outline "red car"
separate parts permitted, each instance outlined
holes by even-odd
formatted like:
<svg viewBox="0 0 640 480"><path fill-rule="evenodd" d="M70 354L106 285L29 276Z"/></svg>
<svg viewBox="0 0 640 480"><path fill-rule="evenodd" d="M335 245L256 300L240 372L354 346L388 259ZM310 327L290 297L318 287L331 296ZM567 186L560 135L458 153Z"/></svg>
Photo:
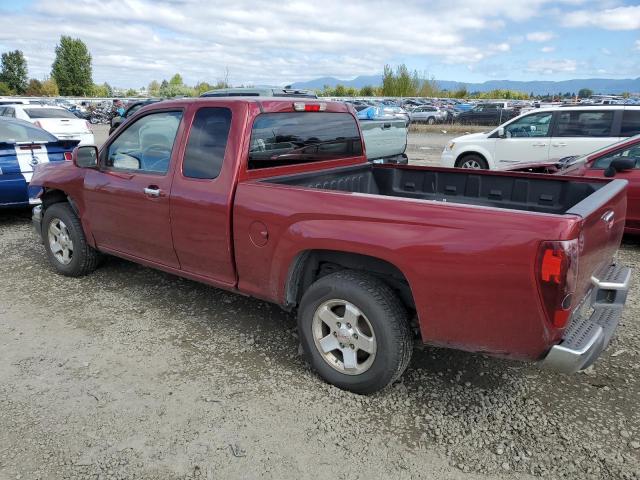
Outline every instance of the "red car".
<svg viewBox="0 0 640 480"><path fill-rule="evenodd" d="M43 205L34 210L33 220L51 265L61 274L78 277L94 271L102 254L114 255L181 276L276 303L298 314L298 333L307 358L326 381L358 393L373 393L397 379L408 365L414 341L531 361L569 373L589 366L607 346L617 326L629 287L630 269L612 264L623 233L627 182L620 180L543 176L534 174L369 164L353 107L340 103L296 99L206 98L167 101L144 107L110 137L99 152L94 146L75 149L73 162L58 167L40 166L32 179Z"/></svg>
<svg viewBox="0 0 640 480"><path fill-rule="evenodd" d="M625 233L640 234L640 134L583 156L569 157L556 161L541 164L521 165L509 170L542 173L550 173L560 175L624 179L629 182L627 190L627 207Z"/></svg>

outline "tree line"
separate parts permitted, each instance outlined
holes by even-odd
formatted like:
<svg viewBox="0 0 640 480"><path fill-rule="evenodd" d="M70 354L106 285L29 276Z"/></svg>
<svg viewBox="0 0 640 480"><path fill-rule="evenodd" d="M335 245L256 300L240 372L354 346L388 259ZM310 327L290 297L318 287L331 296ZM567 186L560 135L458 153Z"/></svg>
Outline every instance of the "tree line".
<svg viewBox="0 0 640 480"><path fill-rule="evenodd" d="M49 77L42 80L28 77L27 62L22 51L16 50L2 53L0 68L0 95L57 96L114 97L114 89L106 82L99 85L94 83L92 77L92 57L86 45L82 40L63 35L55 49L55 57ZM361 88L349 87L339 84L334 87L325 86L316 91L320 96L333 97L420 97L502 99L556 98L556 95L537 96L514 90L494 90L487 92L469 92L464 85L453 91L441 90L436 79L425 74L420 75L417 70L410 71L404 63L394 69L389 65L384 65L382 83L378 86L365 86ZM200 82L193 86L187 86L178 72L168 80L150 82L146 90L150 96L167 98L181 96L198 96L207 91L229 87L229 73L226 69L224 79L212 84ZM594 92L583 87L576 95L581 98L589 98ZM576 93L558 93L558 98L573 98ZM123 96L137 96L139 92L130 88Z"/></svg>

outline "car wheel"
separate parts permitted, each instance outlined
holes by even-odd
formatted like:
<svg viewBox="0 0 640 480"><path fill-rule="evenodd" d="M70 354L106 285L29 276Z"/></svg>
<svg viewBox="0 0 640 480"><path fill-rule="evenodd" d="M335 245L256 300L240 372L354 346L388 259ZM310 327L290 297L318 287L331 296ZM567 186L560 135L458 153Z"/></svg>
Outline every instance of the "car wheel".
<svg viewBox="0 0 640 480"><path fill-rule="evenodd" d="M405 308L393 290L379 279L367 274L345 270L325 276L311 285L302 298L298 314L299 335L306 358L324 380L342 389L361 394L368 394L381 390L400 377L408 365L412 352L413 340Z"/></svg>
<svg viewBox="0 0 640 480"><path fill-rule="evenodd" d="M435 118L431 117L429 117L427 121L428 124L431 125L435 124Z"/></svg>
<svg viewBox="0 0 640 480"><path fill-rule="evenodd" d="M471 155L466 155L456 162L456 167L460 168L473 169L489 169L488 164L485 159L478 155L473 154Z"/></svg>
<svg viewBox="0 0 640 480"><path fill-rule="evenodd" d="M99 252L88 245L79 219L68 203L56 203L45 210L42 226L42 235L49 262L57 272L66 276L79 277L90 273L96 269L100 258Z"/></svg>

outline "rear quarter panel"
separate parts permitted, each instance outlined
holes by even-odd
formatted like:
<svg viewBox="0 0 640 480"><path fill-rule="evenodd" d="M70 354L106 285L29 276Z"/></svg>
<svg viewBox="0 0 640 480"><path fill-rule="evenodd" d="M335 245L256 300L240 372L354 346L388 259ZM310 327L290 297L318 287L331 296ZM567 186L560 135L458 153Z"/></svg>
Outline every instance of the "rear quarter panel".
<svg viewBox="0 0 640 480"><path fill-rule="evenodd" d="M289 267L298 255L306 250L325 249L370 255L390 262L402 271L409 283L415 301L423 342L523 359L539 358L562 334L548 325L541 309L534 274L534 265L540 240L573 238L577 235L579 218L388 197L311 189L254 182L241 182L237 188L234 217L234 239L240 291L283 304ZM258 225L265 225L269 235L265 246L257 246L251 239L250 233Z"/></svg>

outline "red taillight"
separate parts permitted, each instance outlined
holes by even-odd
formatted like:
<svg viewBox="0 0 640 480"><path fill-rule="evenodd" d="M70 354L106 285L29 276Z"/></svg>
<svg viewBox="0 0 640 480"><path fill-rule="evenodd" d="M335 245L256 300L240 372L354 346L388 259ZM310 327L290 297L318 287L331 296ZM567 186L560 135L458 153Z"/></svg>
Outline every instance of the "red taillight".
<svg viewBox="0 0 640 480"><path fill-rule="evenodd" d="M70 152L64 152L63 156L65 161L71 161L72 159L72 153Z"/></svg>
<svg viewBox="0 0 640 480"><path fill-rule="evenodd" d="M564 328L571 314L576 286L578 270L578 239L566 241L549 241L541 243L539 251L536 274L541 298L548 321L557 328Z"/></svg>
<svg viewBox="0 0 640 480"><path fill-rule="evenodd" d="M314 103L298 102L294 102L293 105L295 111L303 111L312 112L325 111L327 106L326 103Z"/></svg>

